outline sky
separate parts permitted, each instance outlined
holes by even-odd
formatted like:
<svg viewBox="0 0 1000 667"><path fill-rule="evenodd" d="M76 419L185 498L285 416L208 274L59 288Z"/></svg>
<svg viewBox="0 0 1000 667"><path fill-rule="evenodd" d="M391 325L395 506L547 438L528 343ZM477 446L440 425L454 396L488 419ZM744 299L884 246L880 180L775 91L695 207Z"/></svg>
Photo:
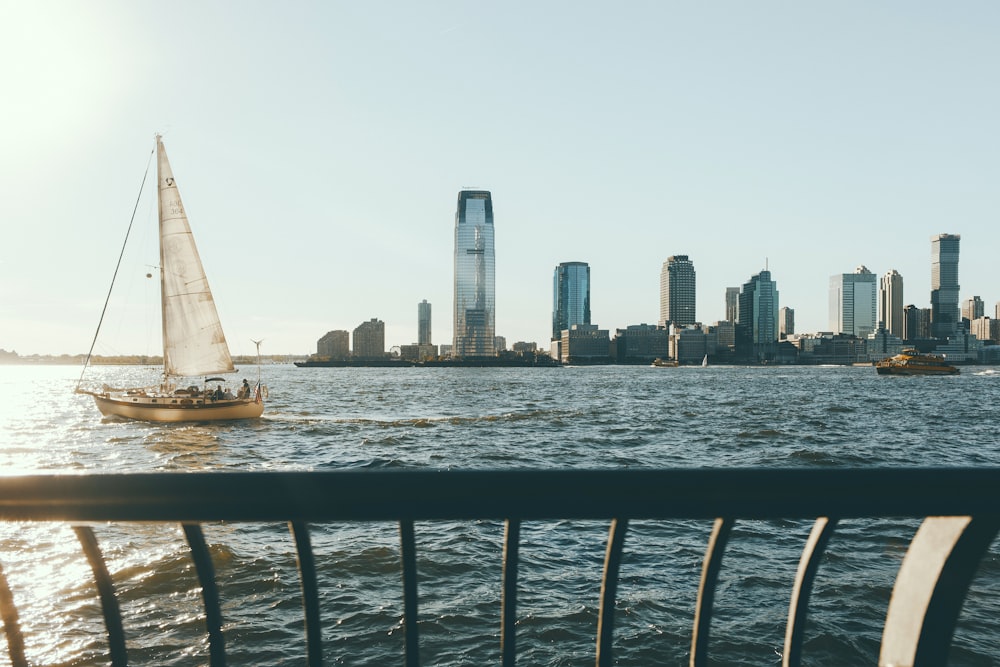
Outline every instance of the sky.
<svg viewBox="0 0 1000 667"><path fill-rule="evenodd" d="M1000 4L991 1L775 2L268 2L0 1L0 349L26 354L85 354L90 348L132 215L134 224L95 349L96 354L160 354L158 283L145 277L157 264L154 188L138 195L157 132L162 134L233 354L251 354L258 338L266 354L312 354L321 335L375 318L385 321L387 347L416 342L418 302L432 303L434 343L451 343L455 206L461 188L490 189L495 213L497 335L549 347L553 270L562 261L590 263L592 322L609 331L659 319L659 271L669 255L687 254L697 271L697 318L707 324L724 318L724 291L768 267L801 332L828 330L829 277L863 266L880 275L896 269L904 276L905 303L929 307L931 236L961 234L960 299L981 296L991 316L1000 296L996 269L1000 160Z"/></svg>

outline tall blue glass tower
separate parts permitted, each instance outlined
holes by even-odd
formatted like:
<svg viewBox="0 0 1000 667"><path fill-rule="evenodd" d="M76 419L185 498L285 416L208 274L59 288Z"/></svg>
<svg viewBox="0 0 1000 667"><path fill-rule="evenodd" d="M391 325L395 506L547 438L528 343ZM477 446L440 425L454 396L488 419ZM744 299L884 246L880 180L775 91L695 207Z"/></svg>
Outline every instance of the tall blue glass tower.
<svg viewBox="0 0 1000 667"><path fill-rule="evenodd" d="M574 324L591 324L590 297L590 266L584 262L565 262L555 268L553 283L553 309L552 340L561 340L561 331L570 329Z"/></svg>
<svg viewBox="0 0 1000 667"><path fill-rule="evenodd" d="M495 260L493 212L491 193L487 191L465 190L459 192L455 222L453 356L459 358L496 356L495 339Z"/></svg>

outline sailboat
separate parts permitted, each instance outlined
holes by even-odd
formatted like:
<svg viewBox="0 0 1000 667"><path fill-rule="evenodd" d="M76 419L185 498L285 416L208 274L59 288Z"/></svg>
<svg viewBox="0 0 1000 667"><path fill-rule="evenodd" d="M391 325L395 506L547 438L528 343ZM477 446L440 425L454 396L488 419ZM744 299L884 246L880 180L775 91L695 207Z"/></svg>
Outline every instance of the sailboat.
<svg viewBox="0 0 1000 667"><path fill-rule="evenodd" d="M223 392L224 379L210 376L236 372L206 276L161 137L156 135L160 246L160 271L163 359L163 377L158 386L117 389L104 385L100 390L76 389L77 393L92 395L102 415L156 422L210 421L248 419L261 417L268 388L261 384L259 375L255 386L251 386L245 379L235 395L227 389Z"/></svg>
<svg viewBox="0 0 1000 667"><path fill-rule="evenodd" d="M703 367L707 367L708 365L708 355L706 354L703 358L701 365Z"/></svg>

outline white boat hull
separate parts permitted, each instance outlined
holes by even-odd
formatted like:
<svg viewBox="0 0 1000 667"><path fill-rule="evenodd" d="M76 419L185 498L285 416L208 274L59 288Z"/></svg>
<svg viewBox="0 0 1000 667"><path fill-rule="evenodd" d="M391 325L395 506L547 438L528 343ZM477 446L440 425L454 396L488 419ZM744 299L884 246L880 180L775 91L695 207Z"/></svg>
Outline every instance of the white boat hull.
<svg viewBox="0 0 1000 667"><path fill-rule="evenodd" d="M210 399L181 397L166 395L93 394L98 410L105 416L114 416L143 421L160 422L218 421L259 418L263 413L264 403L248 399L214 400Z"/></svg>

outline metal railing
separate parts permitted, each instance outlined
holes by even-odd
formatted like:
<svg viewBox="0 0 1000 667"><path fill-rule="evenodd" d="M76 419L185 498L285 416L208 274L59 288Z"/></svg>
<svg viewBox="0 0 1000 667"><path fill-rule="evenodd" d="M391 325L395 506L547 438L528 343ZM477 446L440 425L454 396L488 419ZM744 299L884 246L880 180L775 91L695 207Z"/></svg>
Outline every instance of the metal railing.
<svg viewBox="0 0 1000 667"><path fill-rule="evenodd" d="M787 618L783 665L799 665L811 586L838 521L847 518L910 517L923 518L897 574L884 626L879 661L881 665L944 665L962 604L979 563L1000 529L1000 469L943 468L939 469L756 469L424 471L250 472L0 477L0 521L173 522L182 524L202 590L211 665L225 665L226 656L221 611L212 560L200 526L209 522L288 522L295 543L304 602L305 652L309 666L322 665L322 625L310 523L397 521L400 531L406 666L419 664L418 606L415 520L504 520L500 634L502 665L515 665L520 530L522 522L534 520L597 519L610 521L600 596L595 659L597 666L613 664L613 629L618 577L630 519L708 519L714 522L704 558L693 623L690 665L707 665L713 603L723 555L736 521L747 519L816 519L800 558ZM128 664L122 622L114 587L92 529L84 525L73 526L93 570L105 621L111 665ZM5 577L0 570L0 604L12 666L27 665L16 606Z"/></svg>

